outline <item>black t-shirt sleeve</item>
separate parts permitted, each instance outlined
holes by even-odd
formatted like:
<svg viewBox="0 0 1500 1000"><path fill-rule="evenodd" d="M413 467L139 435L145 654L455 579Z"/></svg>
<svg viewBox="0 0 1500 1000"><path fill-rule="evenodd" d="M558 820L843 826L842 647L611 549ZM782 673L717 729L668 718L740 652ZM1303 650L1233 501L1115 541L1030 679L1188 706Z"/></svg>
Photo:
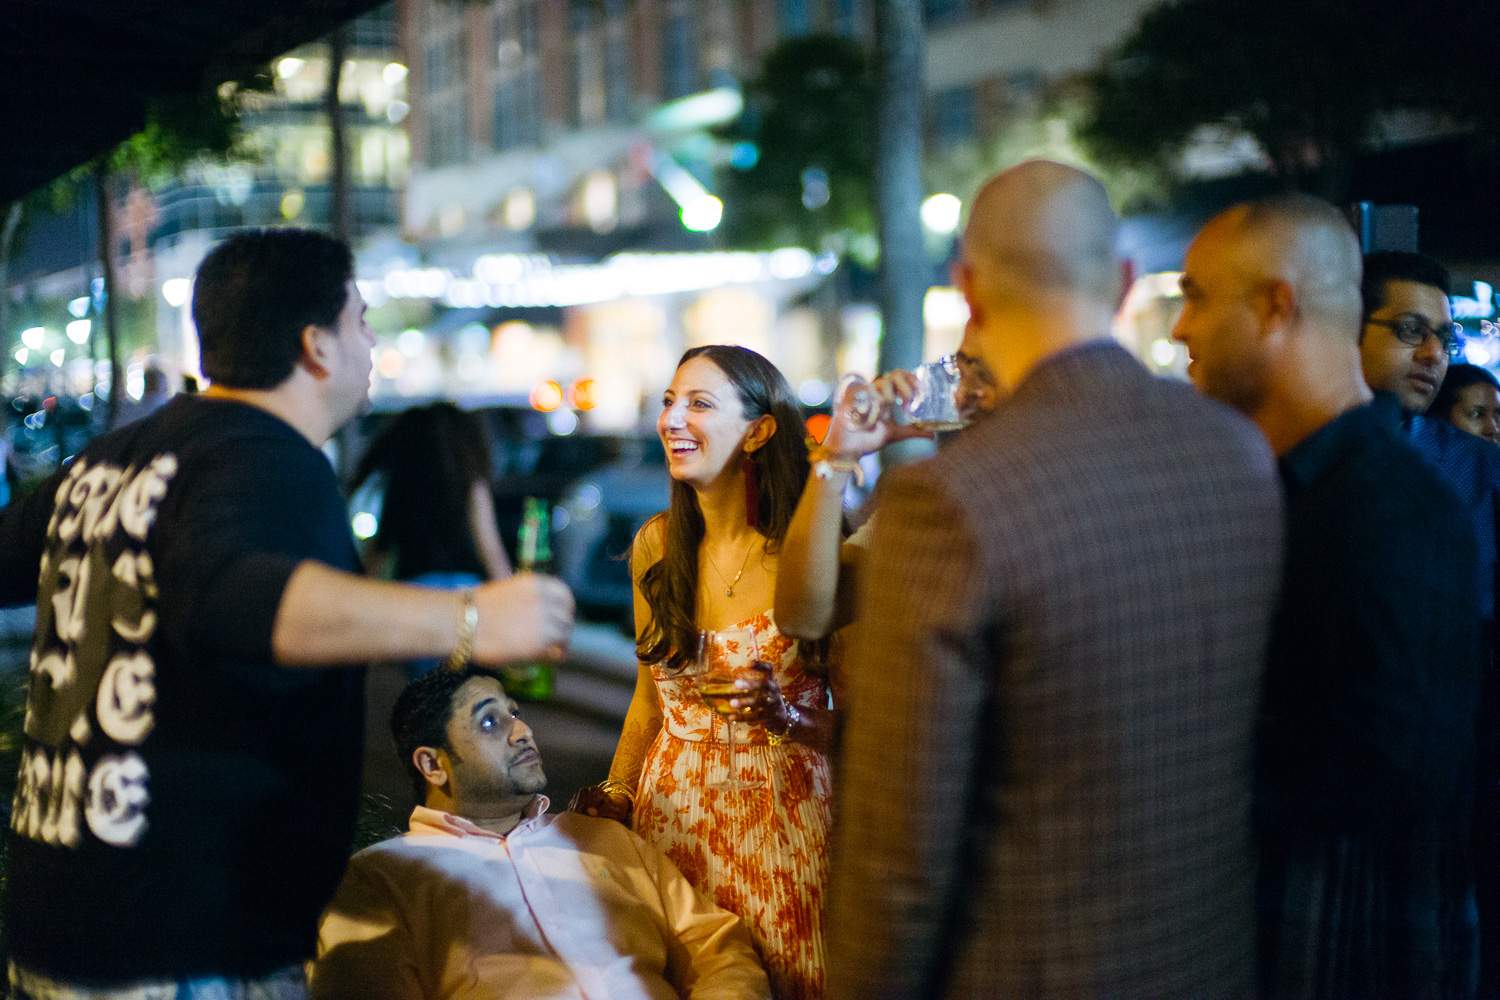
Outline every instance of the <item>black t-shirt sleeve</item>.
<svg viewBox="0 0 1500 1000"><path fill-rule="evenodd" d="M65 466L24 497L13 502L0 512L0 607L30 604L36 601L41 559L46 545L46 534L58 489L69 468Z"/></svg>
<svg viewBox="0 0 1500 1000"><path fill-rule="evenodd" d="M197 460L197 468L184 467L183 491L164 509L155 529L152 547L158 560L163 630L187 652L255 661L270 661L274 621L288 580L298 564L308 559L335 563L325 531L334 516L342 527L342 511L325 510L339 497L331 468L318 451L273 438L250 438Z"/></svg>

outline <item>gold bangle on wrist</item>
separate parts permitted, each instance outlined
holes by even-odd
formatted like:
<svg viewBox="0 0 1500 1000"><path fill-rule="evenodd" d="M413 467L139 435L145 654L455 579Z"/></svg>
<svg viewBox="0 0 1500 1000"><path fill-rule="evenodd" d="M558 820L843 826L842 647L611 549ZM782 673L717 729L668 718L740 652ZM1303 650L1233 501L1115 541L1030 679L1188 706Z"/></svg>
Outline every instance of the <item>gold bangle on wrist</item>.
<svg viewBox="0 0 1500 1000"><path fill-rule="evenodd" d="M768 743L773 746L779 746L792 740L791 731L796 724L801 721L801 717L795 706L788 704L788 712L786 726L779 732L767 728Z"/></svg>
<svg viewBox="0 0 1500 1000"><path fill-rule="evenodd" d="M455 671L463 669L470 661L474 652L478 621L478 613L473 590L462 591L462 606L456 644L447 662L448 669Z"/></svg>
<svg viewBox="0 0 1500 1000"><path fill-rule="evenodd" d="M635 798L633 789L623 782L613 779L607 779L596 786L607 795L621 794L629 799L633 807Z"/></svg>
<svg viewBox="0 0 1500 1000"><path fill-rule="evenodd" d="M864 486L863 469L858 460L851 461L838 458L835 452L823 445L819 444L809 449L808 457L816 477L823 480L830 479L835 471L852 473L857 485Z"/></svg>

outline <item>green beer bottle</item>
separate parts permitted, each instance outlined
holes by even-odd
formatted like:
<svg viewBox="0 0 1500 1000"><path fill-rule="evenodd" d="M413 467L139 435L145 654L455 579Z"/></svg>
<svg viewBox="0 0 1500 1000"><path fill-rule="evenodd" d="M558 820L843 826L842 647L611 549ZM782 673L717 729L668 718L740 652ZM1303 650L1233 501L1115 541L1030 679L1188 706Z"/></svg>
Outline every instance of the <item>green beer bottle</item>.
<svg viewBox="0 0 1500 1000"><path fill-rule="evenodd" d="M518 540L518 568L520 572L551 573L553 568L550 538L550 505L544 498L528 497L524 499L524 512ZM503 669L504 683L508 694L517 701L541 701L550 698L554 683L554 666L546 661L511 663Z"/></svg>

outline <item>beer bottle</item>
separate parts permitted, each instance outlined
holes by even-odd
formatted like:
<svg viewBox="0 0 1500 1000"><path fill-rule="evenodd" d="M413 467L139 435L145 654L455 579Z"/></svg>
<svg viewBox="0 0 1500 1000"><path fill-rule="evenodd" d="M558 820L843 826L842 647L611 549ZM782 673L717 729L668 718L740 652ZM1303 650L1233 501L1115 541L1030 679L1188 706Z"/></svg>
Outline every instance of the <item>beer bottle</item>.
<svg viewBox="0 0 1500 1000"><path fill-rule="evenodd" d="M518 567L520 572L551 573L553 568L550 538L550 504L545 498L527 497L524 501L524 512L518 540ZM540 701L548 699L552 694L554 682L554 666L546 660L508 664L503 671L504 683L508 694L517 701Z"/></svg>

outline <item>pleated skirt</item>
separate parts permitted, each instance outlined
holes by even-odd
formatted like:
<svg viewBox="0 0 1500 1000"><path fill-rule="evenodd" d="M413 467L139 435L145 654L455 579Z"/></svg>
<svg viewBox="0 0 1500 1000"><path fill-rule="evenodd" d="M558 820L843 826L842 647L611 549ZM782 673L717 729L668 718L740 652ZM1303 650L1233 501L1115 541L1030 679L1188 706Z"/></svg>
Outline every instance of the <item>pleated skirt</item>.
<svg viewBox="0 0 1500 1000"><path fill-rule="evenodd" d="M650 748L639 788L633 828L674 862L694 886L743 920L768 971L776 1000L818 1000L824 992L824 905L831 820L831 792L828 762L821 753L795 743L770 746L761 734L750 744L735 747L733 775L756 785L752 790L726 792L705 787L731 773L727 745L718 741L688 741L663 730Z"/></svg>

